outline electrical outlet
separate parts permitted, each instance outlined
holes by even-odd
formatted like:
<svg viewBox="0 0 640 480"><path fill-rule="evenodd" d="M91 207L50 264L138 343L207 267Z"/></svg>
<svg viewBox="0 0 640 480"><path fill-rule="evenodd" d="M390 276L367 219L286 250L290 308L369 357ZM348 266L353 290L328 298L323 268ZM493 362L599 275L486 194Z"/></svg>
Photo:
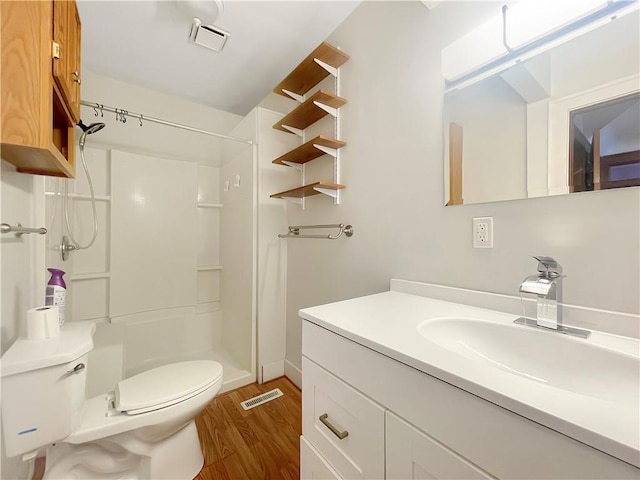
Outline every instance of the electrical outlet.
<svg viewBox="0 0 640 480"><path fill-rule="evenodd" d="M477 218L473 218L473 248L493 248L493 217L479 217Z"/></svg>

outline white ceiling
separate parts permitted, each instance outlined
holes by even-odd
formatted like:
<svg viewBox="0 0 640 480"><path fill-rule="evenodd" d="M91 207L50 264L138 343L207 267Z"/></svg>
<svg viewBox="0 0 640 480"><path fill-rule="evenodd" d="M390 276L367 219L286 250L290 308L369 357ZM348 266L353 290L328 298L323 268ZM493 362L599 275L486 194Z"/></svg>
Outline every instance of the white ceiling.
<svg viewBox="0 0 640 480"><path fill-rule="evenodd" d="M82 23L82 67L104 76L178 96L243 116L267 95L289 72L336 28L358 5L361 0L271 1L224 0L224 11L213 24L232 34L223 51L218 53L188 42L191 14L181 2L148 0L140 1L105 1L77 0Z"/></svg>

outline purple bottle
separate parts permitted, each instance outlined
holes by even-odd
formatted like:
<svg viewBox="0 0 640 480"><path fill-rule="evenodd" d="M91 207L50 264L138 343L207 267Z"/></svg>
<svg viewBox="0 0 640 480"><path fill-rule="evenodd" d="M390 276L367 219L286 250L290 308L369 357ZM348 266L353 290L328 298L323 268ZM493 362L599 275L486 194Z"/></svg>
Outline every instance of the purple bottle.
<svg viewBox="0 0 640 480"><path fill-rule="evenodd" d="M47 285L46 290L45 305L49 306L51 305L58 306L59 312L59 325L62 326L65 321L65 305L66 285L63 276L65 272L58 269L50 268L47 270L51 273L51 277Z"/></svg>

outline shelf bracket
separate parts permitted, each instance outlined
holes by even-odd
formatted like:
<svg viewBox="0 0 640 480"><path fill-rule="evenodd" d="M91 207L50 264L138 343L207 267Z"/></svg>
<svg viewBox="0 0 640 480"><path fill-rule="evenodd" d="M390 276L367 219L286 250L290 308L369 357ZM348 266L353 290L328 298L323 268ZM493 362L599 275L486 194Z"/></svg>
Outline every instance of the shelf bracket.
<svg viewBox="0 0 640 480"><path fill-rule="evenodd" d="M338 69L314 57L314 61L333 76L336 77L338 76Z"/></svg>
<svg viewBox="0 0 640 480"><path fill-rule="evenodd" d="M282 127L294 134L299 135L297 136L303 137L304 133L304 130L293 127L286 125L282 125Z"/></svg>
<svg viewBox="0 0 640 480"><path fill-rule="evenodd" d="M329 189L318 187L314 187L314 190L322 194L332 197L332 198L337 199L338 197L338 190Z"/></svg>
<svg viewBox="0 0 640 480"><path fill-rule="evenodd" d="M317 101L313 101L314 105L315 105L328 113L334 117L337 117L338 113L338 109L329 106L321 103Z"/></svg>
<svg viewBox="0 0 640 480"><path fill-rule="evenodd" d="M338 150L333 148L328 147L318 144L313 144L314 147L319 150L325 153L326 154L330 155L335 158L337 155Z"/></svg>
<svg viewBox="0 0 640 480"><path fill-rule="evenodd" d="M282 91L288 96L300 103L304 102L304 96L295 93L283 88Z"/></svg>
<svg viewBox="0 0 640 480"><path fill-rule="evenodd" d="M291 167L299 171L302 171L303 167L302 164L297 163L284 160L281 163L287 166Z"/></svg>
<svg viewBox="0 0 640 480"><path fill-rule="evenodd" d="M303 199L301 198L295 197L291 197L283 196L281 198L289 201L299 205L303 205Z"/></svg>

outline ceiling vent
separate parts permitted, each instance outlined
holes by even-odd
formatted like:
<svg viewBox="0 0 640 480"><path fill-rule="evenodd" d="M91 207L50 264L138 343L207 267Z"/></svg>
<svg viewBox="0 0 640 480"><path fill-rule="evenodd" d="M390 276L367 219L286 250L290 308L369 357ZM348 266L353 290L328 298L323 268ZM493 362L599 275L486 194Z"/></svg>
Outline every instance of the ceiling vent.
<svg viewBox="0 0 640 480"><path fill-rule="evenodd" d="M223 49L230 34L216 26L210 25L202 25L200 18L194 18L189 37L190 41L194 43L217 52L221 52Z"/></svg>

